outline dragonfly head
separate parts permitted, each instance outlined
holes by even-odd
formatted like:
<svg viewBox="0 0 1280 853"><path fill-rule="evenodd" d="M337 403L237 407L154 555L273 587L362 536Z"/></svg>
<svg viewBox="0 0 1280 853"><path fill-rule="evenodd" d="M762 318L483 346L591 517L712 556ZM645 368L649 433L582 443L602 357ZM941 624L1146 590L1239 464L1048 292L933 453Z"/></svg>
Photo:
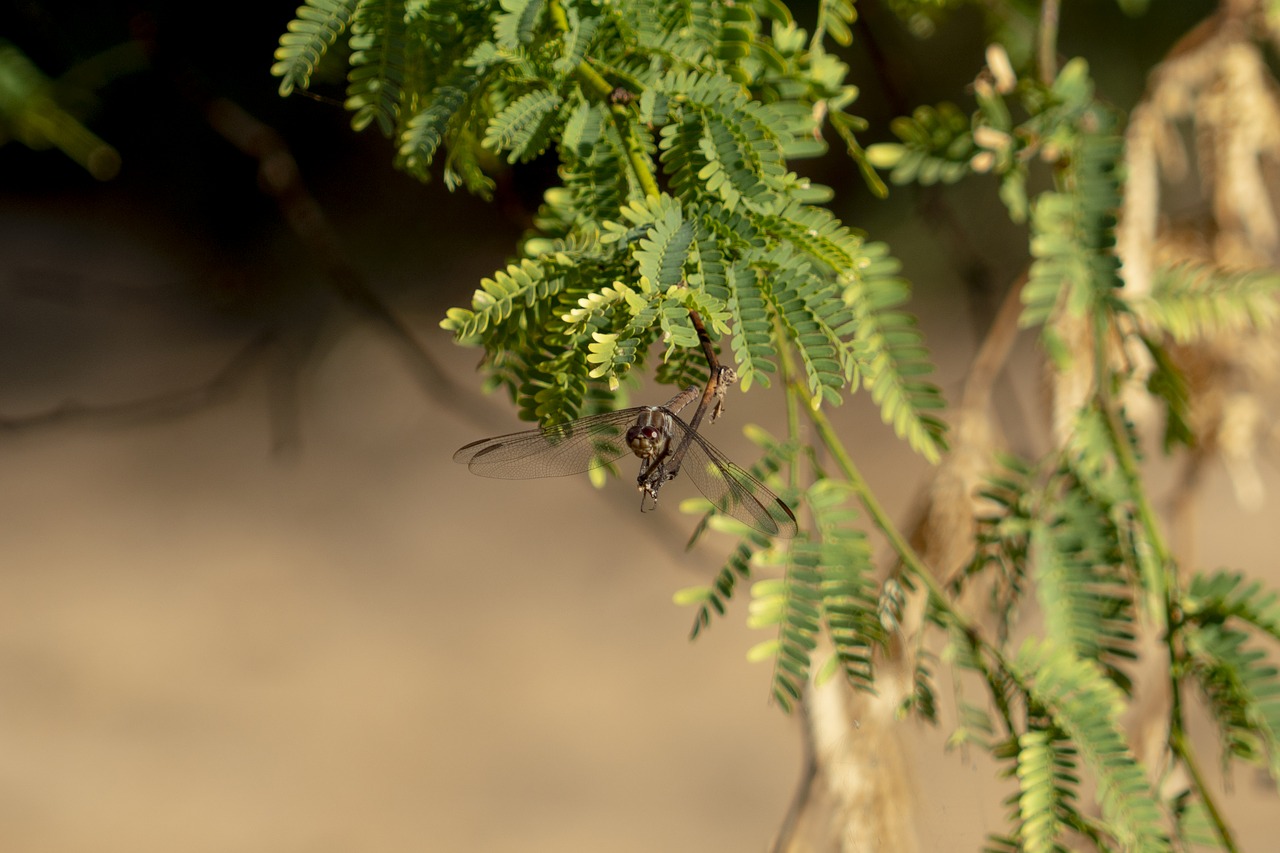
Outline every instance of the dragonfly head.
<svg viewBox="0 0 1280 853"><path fill-rule="evenodd" d="M636 424L628 429L626 436L627 444L636 456L648 460L654 460L664 452L669 441L669 434L656 426L645 424Z"/></svg>

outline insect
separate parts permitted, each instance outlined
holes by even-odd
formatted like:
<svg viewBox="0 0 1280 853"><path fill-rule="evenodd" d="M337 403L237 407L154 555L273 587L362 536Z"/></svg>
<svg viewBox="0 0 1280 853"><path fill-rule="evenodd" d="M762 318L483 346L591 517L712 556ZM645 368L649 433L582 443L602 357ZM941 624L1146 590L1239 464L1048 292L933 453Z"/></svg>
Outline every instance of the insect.
<svg viewBox="0 0 1280 853"><path fill-rule="evenodd" d="M687 423L677 414L699 396L699 389L692 385L663 405L630 408L585 417L568 423L484 439L462 447L452 457L480 476L507 479L524 479L571 475L608 464L631 452L642 461L636 484L641 492L641 511L655 508L660 488L683 470L717 510L767 534L787 539L797 533L797 522L790 508L750 473L731 462L696 430L712 399L723 396L721 377L733 373L721 367L713 376L691 421Z"/></svg>

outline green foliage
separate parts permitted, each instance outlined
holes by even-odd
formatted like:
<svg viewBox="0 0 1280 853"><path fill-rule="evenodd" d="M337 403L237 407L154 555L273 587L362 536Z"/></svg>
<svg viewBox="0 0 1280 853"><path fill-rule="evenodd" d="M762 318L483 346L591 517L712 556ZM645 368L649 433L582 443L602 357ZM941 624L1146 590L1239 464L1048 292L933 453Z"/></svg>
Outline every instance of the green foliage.
<svg viewBox="0 0 1280 853"><path fill-rule="evenodd" d="M401 136L396 163L398 167L420 179L427 177L436 154L444 142L449 124L468 102L469 97L475 90L479 81L470 69L465 69L443 84L435 88L420 104L420 108L406 123L404 132Z"/></svg>
<svg viewBox="0 0 1280 853"><path fill-rule="evenodd" d="M1181 793L1173 800L1172 813L1179 836L1187 841L1192 848L1217 847L1219 839L1215 832L1212 820L1203 802L1193 797L1192 792L1188 790Z"/></svg>
<svg viewBox="0 0 1280 853"><path fill-rule="evenodd" d="M495 43L500 51L514 51L522 45L528 45L533 42L537 23L547 4L542 0L501 0L502 13L498 14L494 26Z"/></svg>
<svg viewBox="0 0 1280 853"><path fill-rule="evenodd" d="M749 660L773 660L772 696L782 709L790 711L801 698L810 675L811 654L816 646L820 625L820 599L818 589L817 557L812 543L806 541L789 550L789 568L786 579L770 579L757 582L752 588L752 601L748 623L752 628L776 628L777 636L752 648L748 655Z"/></svg>
<svg viewBox="0 0 1280 853"><path fill-rule="evenodd" d="M931 461L937 460L946 448L944 423L934 414L944 406L937 388L924 379L932 370L932 364L913 316L896 309L907 299L907 284L898 274L901 266L882 243L863 246L863 256L855 263L856 273L846 284L844 302L852 306L858 344L857 361L861 368L864 383L881 409L885 421L920 454Z"/></svg>
<svg viewBox="0 0 1280 853"><path fill-rule="evenodd" d="M848 485L826 479L811 486L804 501L815 518L814 531L802 533L781 558L784 576L758 581L752 588L751 627L776 629L776 637L756 645L748 655L755 660L773 659L773 697L786 710L800 699L812 668L812 653L824 631L835 652L819 674L819 680L839 671L853 688L870 691L874 689L873 651L884 647L887 639L880 617L880 588L873 575L873 564L866 538L853 524L856 514L849 504L854 495Z"/></svg>
<svg viewBox="0 0 1280 853"><path fill-rule="evenodd" d="M1039 196L1039 219L1034 225L1041 242L1033 238L1032 251L1042 268L1034 289L1029 282L1027 324L1039 322L1065 281L1092 281L1085 273L1099 272L1114 260L1105 250L1111 245L1117 187L1113 168L1121 146L1111 111L1095 102L1087 64L1080 58L1066 63L1056 80L1048 87L1023 79L1011 93L1028 119L1015 125L1011 106L986 76L975 81L976 111L966 120L956 105L919 106L910 118L898 118L890 127L902 142L877 144L868 149L868 159L878 168L889 169L893 182L952 183L972 172L991 173L1000 178L999 194L1015 223L1025 221L1028 211L1027 182L1028 164L1036 156L1071 165L1057 189Z"/></svg>
<svg viewBox="0 0 1280 853"><path fill-rule="evenodd" d="M1246 583L1241 574L1220 571L1209 575L1199 574L1193 577L1184 603L1188 628L1185 633L1191 674L1202 691L1220 731L1225 761L1232 756L1268 767L1274 779L1280 782L1280 672L1266 661L1265 652L1250 645L1246 628L1262 632L1273 640L1280 641L1280 595L1264 590L1259 582Z"/></svg>
<svg viewBox="0 0 1280 853"><path fill-rule="evenodd" d="M740 534L740 540L710 585L685 588L675 594L674 601L683 606L698 606L690 638L695 639L710 625L714 616L723 616L739 582L752 580L752 560L766 560L765 551L770 543L768 537L737 522L731 522L730 527ZM780 443L759 428L748 428L748 436L764 450L761 459L749 469L753 476L777 488L774 476L784 465L794 462L796 451L795 443ZM718 515L707 500L693 499L681 503L681 511L705 513L690 539L690 548Z"/></svg>
<svg viewBox="0 0 1280 853"><path fill-rule="evenodd" d="M1224 274L1202 264L1180 264L1157 269L1150 295L1132 302L1133 309L1145 323L1170 335L1176 342L1185 344L1204 339L1237 334L1248 329L1269 330L1280 312L1280 274L1270 270Z"/></svg>
<svg viewBox="0 0 1280 853"><path fill-rule="evenodd" d="M769 383L768 375L776 371L771 317L765 295L765 284L758 273L739 267L729 271L735 285L730 289L726 307L730 317L733 334L731 345L737 359L740 383L745 391L756 381L767 387Z"/></svg>
<svg viewBox="0 0 1280 853"><path fill-rule="evenodd" d="M1072 316L1083 317L1095 305L1108 298L1120 284L1118 273L1119 263L1113 252L1115 217L1122 197L1117 168L1123 147L1119 134L1092 129L1079 135L1068 156L1073 164L1071 183L1062 191L1041 194L1033 208L1031 252L1035 257L1023 295L1026 306L1021 320L1024 325L1042 324L1059 305ZM1100 129L1111 126L1100 114L1090 114Z"/></svg>
<svg viewBox="0 0 1280 853"><path fill-rule="evenodd" d="M914 182L927 186L938 182L955 183L970 173L969 161L976 151L969 121L954 104L944 103L936 107L919 106L910 118L895 118L889 128L901 140L900 144L882 143L871 147L867 152L874 166L890 169L890 181L899 185Z"/></svg>
<svg viewBox="0 0 1280 853"><path fill-rule="evenodd" d="M839 45L846 46L852 44L852 35L850 26L856 18L856 13L853 0L820 0L818 22L819 32L824 33Z"/></svg>
<svg viewBox="0 0 1280 853"><path fill-rule="evenodd" d="M1122 695L1095 666L1075 656L1070 650L1034 640L1024 644L1010 666L1032 707L1041 708L1046 719L1074 743L1097 781L1097 799L1121 849L1137 851L1167 851L1169 843L1162 833L1161 819L1144 772L1129 750L1118 720L1124 705ZM1051 796L1038 799L1032 816L1052 824L1053 816L1046 813L1061 805L1063 798ZM1039 738L1030 739L1031 749L1042 748ZM1042 765L1043 758L1032 760Z"/></svg>
<svg viewBox="0 0 1280 853"><path fill-rule="evenodd" d="M375 120L384 135L391 136L395 129L405 86L407 37L403 5L392 0L361 3L352 27L349 83L345 107L354 113L351 126L359 131Z"/></svg>
<svg viewBox="0 0 1280 853"><path fill-rule="evenodd" d="M1069 645L1080 657L1100 662L1113 680L1126 689L1131 683L1120 668L1121 662L1134 659L1133 643L1136 629L1130 580L1120 569L1123 565L1111 545L1117 538L1104 511L1078 490L1071 490L1062 497L1050 522L1034 522L1028 539L1038 598L1045 617L1046 633Z"/></svg>
<svg viewBox="0 0 1280 853"><path fill-rule="evenodd" d="M1169 850L1161 810L1167 807L1184 839L1206 834L1221 843L1226 831L1204 802L1212 794L1198 785L1165 803L1152 791L1117 722L1131 683L1125 667L1136 657L1139 601L1168 642L1171 677L1196 689L1218 727L1224 762L1237 757L1267 767L1280 779L1280 674L1251 634L1280 639L1278 597L1230 572L1195 576L1184 594L1137 470L1138 441L1113 393L1128 376L1108 362L1103 346L1071 349L1054 336L1057 320L1069 317L1094 336L1132 334L1139 319L1154 365L1146 386L1166 407L1165 449L1193 444L1188 386L1159 335L1184 345L1274 326L1277 277L1266 271L1227 273L1191 263L1157 270L1150 294L1133 298L1122 290L1113 232L1122 197L1122 147L1113 112L1095 103L1084 63L1073 60L1048 88L1023 80L1016 89L1026 118L1021 125L990 83L974 85L978 108L966 123L955 108L923 109L894 127L903 143L873 147L868 155L895 180L927 183L961 176L965 161L971 171L997 173L1012 220L1032 211L1031 268L1023 294L1023 325L1044 325L1044 343L1056 371L1093 371L1093 385L1059 448L1035 464L1005 458L981 492L990 509L978 520L975 558L947 589L953 596L982 581L996 622L993 643L976 640L965 620L935 597L930 619L948 631L947 659L984 680L1007 736L993 741L987 711L965 702L951 744L980 743L1005 762L1020 784L1008 832L991 837L990 850L1067 850L1085 842L1098 849ZM1033 589L1046 641L1026 644L1011 657L1006 645ZM1025 195L1029 153L1053 160L1055 186L1032 200ZM1180 703L1170 710L1170 760L1192 763ZM1091 777L1104 819L1091 819L1076 806L1083 774Z"/></svg>
<svg viewBox="0 0 1280 853"><path fill-rule="evenodd" d="M776 206L785 188L781 143L787 132L775 116L749 97L740 85L726 78L678 70L658 82L668 103L670 122L661 129L661 162L678 197L694 203L708 197L732 214L740 203L764 213Z"/></svg>
<svg viewBox="0 0 1280 853"><path fill-rule="evenodd" d="M560 95L548 89L535 89L524 94L509 104L493 118L488 127L483 142L484 146L496 153L509 152L508 162L527 161L544 151L549 142L551 131L561 100Z"/></svg>
<svg viewBox="0 0 1280 853"><path fill-rule="evenodd" d="M1218 571L1208 575L1198 574L1193 577L1188 594L1182 602L1188 618L1194 621L1206 623L1218 623L1234 618L1262 632L1280 642L1280 594L1266 590L1260 582L1245 583L1243 575L1237 572Z"/></svg>
<svg viewBox="0 0 1280 853"><path fill-rule="evenodd" d="M997 507L980 521L975 559L961 582L967 583L983 572L993 573L992 612L1000 621L1000 637L1009 636L1009 621L1032 581L1044 617L1046 634L1072 650L1079 657L1098 663L1111 680L1127 691L1131 683L1122 666L1136 657L1133 646L1137 624L1133 592L1134 577L1126 570L1125 543L1138 534L1122 507L1124 485L1121 477L1106 477L1098 463L1109 460L1105 447L1106 437L1081 430L1059 469L1042 481L1031 468L1015 459L1005 459L1005 469L992 475L981 495ZM1111 499L1099 494L1098 483L1112 480Z"/></svg>
<svg viewBox="0 0 1280 853"><path fill-rule="evenodd" d="M880 588L875 578L875 570L866 536L854 526L857 514L848 504L855 497L847 486L834 481L820 481L809 491L808 500L814 516L816 529L822 537L822 578L819 585L824 621L835 650L835 658L848 683L861 690L874 691L873 651L885 647L887 639L880 617Z"/></svg>
<svg viewBox="0 0 1280 853"><path fill-rule="evenodd" d="M555 158L560 184L547 190L517 257L480 283L468 307L452 308L441 325L464 344L482 346L491 385L507 390L525 419L551 424L618 406L637 370L681 387L704 381L706 367L695 312L745 389L777 383L789 406L785 441L755 434L762 456L751 470L798 508L803 528L785 547L694 500L699 526L738 537L711 582L676 593L677 602L695 607L693 636L709 628L741 587L750 583L749 625L774 632L748 655L772 663L771 693L785 711L798 707L810 685L835 676L856 690L874 691L881 658L891 649L905 658L900 713L959 720L948 743L987 749L1017 782L1008 828L988 840L993 851L1165 850L1208 826L1222 846L1231 846L1184 736L1184 696L1198 695L1218 727L1224 756L1264 764L1280 779L1280 677L1261 643L1280 640L1277 597L1227 571L1181 579L1141 477L1139 440L1119 400L1133 366L1113 363L1114 344L1143 342L1155 362L1146 386L1166 409L1165 449L1194 444L1188 384L1178 371L1174 347L1274 326L1279 278L1271 271L1228 273L1193 263L1158 269L1149 294L1125 293L1114 247L1123 191L1121 116L1098 97L1083 58L1025 73L1041 33L1020 3L981 5L995 37L968 111L944 102L892 123L898 141L862 148L848 67L826 47L852 43L855 8L851 0L820 0L810 33L779 0L746 3L552 0L309 1L283 36L274 69L284 94L306 85L339 37L350 35L347 105L357 130L373 124L394 140L397 166L422 181L441 171L446 185L487 196L500 170L538 157ZM863 387L899 437L932 463L949 449L930 355L906 303L910 288L891 252L821 207L834 193L795 174L792 161L825 154L830 127L878 194L889 182L939 185L990 174L1013 223L1031 222L1021 324L1039 327L1052 370L1085 386L1075 410L1058 413L1059 444L1036 461L1001 458L985 479L972 560L943 585L880 506L824 412ZM1165 643L1172 696L1163 765L1191 770L1187 791L1154 792L1120 728L1141 613ZM959 0L895 0L890 5L919 33L937 25ZM896 559L889 575L878 572L861 518L883 531ZM956 689L955 714L939 713L935 672L946 666ZM981 584L992 618L976 621L957 600ZM904 616L911 591L922 597L923 629ZM1014 645L1028 613L1044 639ZM1087 343L1070 348L1057 334L1069 322ZM1101 816L1078 800L1094 792Z"/></svg>
<svg viewBox="0 0 1280 853"><path fill-rule="evenodd" d="M697 339L686 316L695 309L728 339L744 390L777 374L780 347L795 350L813 404L836 403L859 374L897 433L933 462L945 447L940 394L925 378L930 365L914 320L898 308L908 291L885 247L864 242L813 202L830 196L787 170L787 158L819 154L817 114L832 115L849 141L856 121L842 111L856 92L843 80L848 68L817 48L823 37L846 39L854 8L847 0L825 3L811 43L782 6L669 5L640 0L610 6L531 0L504 0L498 9L464 0L427 4L368 2L305 8L281 44L282 92L304 84L337 35L350 28L353 53L347 103L357 129L374 123L397 140L397 165L424 180L443 151L446 182L486 194L493 183L483 172L496 155L517 164L554 149L562 163L563 186L549 191L522 259L483 282L470 308L451 310L443 325L461 340L484 344L495 378L515 397L523 416L548 421L576 417L595 382L611 390L645 360L659 337L667 344L660 376L685 379ZM781 22L773 37L763 34L760 14Z"/></svg>
<svg viewBox="0 0 1280 853"><path fill-rule="evenodd" d="M1210 623L1186 632L1191 674L1203 693L1219 729L1225 757L1231 756L1267 766L1275 779L1280 780L1280 674L1274 666L1266 662L1266 652L1249 646L1247 633L1227 625Z"/></svg>
<svg viewBox="0 0 1280 853"><path fill-rule="evenodd" d="M1070 741L1058 732L1032 728L1019 738L1016 754L1016 774L1020 790L1018 801L1022 848L1029 853L1057 853L1066 849L1058 842L1067 825L1068 817L1074 810L1075 790L1079 783L1076 773L1076 752Z"/></svg>
<svg viewBox="0 0 1280 853"><path fill-rule="evenodd" d="M952 591L957 592L976 575L991 574L989 616L996 621L996 630L1001 642L1005 642L1030 582L1030 534L1039 514L1042 487L1036 486L1036 469L1011 455L998 458L999 467L989 474L979 494L992 508L977 518L974 556L965 573L952 582Z"/></svg>
<svg viewBox="0 0 1280 853"><path fill-rule="evenodd" d="M706 628L710 626L714 614L719 617L726 613L727 604L734 594L739 581L749 580L751 576L750 560L754 552L750 542L742 541L736 547L718 573L712 585L691 587L678 591L673 598L675 603L682 606L697 606L698 608L690 638L695 639Z"/></svg>
<svg viewBox="0 0 1280 853"><path fill-rule="evenodd" d="M282 78L279 89L281 96L287 96L296 88L306 89L314 72L325 54L350 24L359 0L307 0L306 5L299 7L296 18L288 24L288 31L280 37L280 45L275 54L276 63L271 68L271 74Z"/></svg>
<svg viewBox="0 0 1280 853"><path fill-rule="evenodd" d="M1147 389L1153 397L1164 405L1166 413L1165 427L1162 445L1165 452L1169 454L1177 443L1189 447L1195 447L1195 438L1190 425L1190 408L1189 391L1186 379L1175 365L1166 348L1150 338L1143 335L1142 340L1153 360L1153 368L1147 382Z"/></svg>

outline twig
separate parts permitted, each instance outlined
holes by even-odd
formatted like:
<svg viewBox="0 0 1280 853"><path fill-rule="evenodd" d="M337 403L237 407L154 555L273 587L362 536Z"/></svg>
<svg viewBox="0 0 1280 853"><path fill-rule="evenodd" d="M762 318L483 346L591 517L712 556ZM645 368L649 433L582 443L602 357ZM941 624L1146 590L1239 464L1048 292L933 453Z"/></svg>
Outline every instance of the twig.
<svg viewBox="0 0 1280 853"><path fill-rule="evenodd" d="M276 203L282 217L327 273L330 286L347 302L387 333L396 345L421 388L434 398L447 401L452 408L465 408L473 419L488 423L493 418L467 394L457 387L420 343L412 328L372 290L359 272L341 251L342 241L320 204L302 181L300 170L283 138L273 129L230 100L220 97L202 97L193 85L188 85L192 98L201 102L210 127L244 154L257 161L260 186Z"/></svg>
<svg viewBox="0 0 1280 853"><path fill-rule="evenodd" d="M1200 771L1194 752L1188 744L1184 730L1179 728L1170 735L1170 747L1182 761L1188 772L1225 850L1229 853L1238 853L1239 849L1230 828L1212 796L1208 795L1208 785Z"/></svg>
<svg viewBox="0 0 1280 853"><path fill-rule="evenodd" d="M1002 374L1019 332L1018 321L1022 307L1021 296L1026 280L1025 273L1016 279L1006 294L972 361L956 412L956 444L916 501L917 513L909 527L911 544L926 553L930 546L929 537L939 500L936 487L940 477L954 469L958 458L967 447L965 443L983 431L969 429L975 419L987 419L996 383ZM938 567L944 572L958 570L944 561Z"/></svg>
<svg viewBox="0 0 1280 853"><path fill-rule="evenodd" d="M979 411L989 406L995 383L1009 357L1018 334L1018 322L1022 308L1021 296L1026 280L1025 272L1015 280L1006 295L971 365L962 395L961 406L968 411Z"/></svg>
<svg viewBox="0 0 1280 853"><path fill-rule="evenodd" d="M713 374L720 370L720 364L712 342L702 319L697 311L689 310L689 316L690 320L697 334L705 356L707 360L709 369Z"/></svg>
<svg viewBox="0 0 1280 853"><path fill-rule="evenodd" d="M390 335L420 387L436 399L447 400L452 408L464 410L474 420L488 424L495 420L487 408L481 407L472 395L462 393L420 343L411 327L369 287L355 267L341 254L339 237L316 199L302 182L299 167L280 135L227 98L209 96L189 78L183 81L187 96L201 105L211 128L247 156L257 161L260 186L276 203L282 217L327 272L330 285L346 301ZM187 414L221 399L241 380L273 334L264 332L255 337L231 362L210 381L188 389L162 393L116 404L96 405L70 401L31 416L0 417L0 430L12 434L70 422L111 418L137 420ZM290 442L285 433L294 432L279 425L290 417L290 401L280 398L273 414L273 446L278 450Z"/></svg>
<svg viewBox="0 0 1280 853"><path fill-rule="evenodd" d="M672 478L680 467L694 436L717 394L722 395L721 386L723 381L732 381L732 372L720 365L712 343L701 318L696 311L691 310L689 314L702 346L708 364L709 374L707 383L697 409L688 424L688 429L678 447L670 454L663 468Z"/></svg>
<svg viewBox="0 0 1280 853"><path fill-rule="evenodd" d="M78 401L68 401L41 412L19 417L0 417L0 432L13 435L51 427L94 421L114 420L131 422L179 417L221 401L229 397L245 379L274 338L274 332L264 331L252 338L226 365L207 381L191 388L161 393L117 403L89 404Z"/></svg>
<svg viewBox="0 0 1280 853"><path fill-rule="evenodd" d="M809 696L811 688L800 703L803 716L801 727L803 743L802 754L802 765L798 783L773 843L770 848L770 853L786 853L790 850L798 826L802 816L809 803L818 772L817 751L812 726Z"/></svg>
<svg viewBox="0 0 1280 853"><path fill-rule="evenodd" d="M1060 10L1059 0L1042 0L1038 36L1038 69L1041 82L1046 86L1052 85L1057 75L1057 40Z"/></svg>

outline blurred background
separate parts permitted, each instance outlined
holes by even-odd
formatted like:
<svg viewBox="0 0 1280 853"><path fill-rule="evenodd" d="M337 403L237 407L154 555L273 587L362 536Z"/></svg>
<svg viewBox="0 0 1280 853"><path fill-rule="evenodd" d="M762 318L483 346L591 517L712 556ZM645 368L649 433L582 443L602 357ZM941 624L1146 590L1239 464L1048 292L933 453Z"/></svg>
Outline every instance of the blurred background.
<svg viewBox="0 0 1280 853"><path fill-rule="evenodd" d="M658 513L642 516L628 481L593 490L585 477L517 483L477 479L449 458L462 443L521 428L507 399L481 394L477 351L456 348L437 322L512 254L553 168L541 162L502 177L492 204L393 173L391 144L374 133L353 134L338 103L278 96L270 57L296 3L241 4L232 15L186 4L104 3L72 13L62 4L5 2L0 34L58 85L65 105L119 153L118 172L101 181L58 151L0 146L0 850L36 853L139 851L611 851L764 849L782 819L801 767L798 727L768 702L769 672L743 656L762 637L744 628L745 602L690 646L691 613L670 602L674 590L710 580L732 543L713 533L686 553L693 518L678 513L679 482ZM1004 291L1026 263L1025 241L982 180L945 194L899 189L888 202L872 201L851 166L835 154L804 167L837 190L839 212L891 244L917 287L915 305L954 401L974 349ZM982 21L969 10L922 43L875 4L859 4L879 56L850 52L877 142L889 118L920 102L958 98L982 60ZM1062 51L1088 53L1111 98L1126 108L1140 95L1145 72L1212 4L1170 4L1137 21L1104 3L1069 4ZM924 850L973 850L1005 821L990 769L968 754L941 755L945 730L912 728ZM1198 534L1202 562L1268 576L1277 479L1271 459L1263 509L1243 514L1219 469L1210 470ZM929 474L859 397L835 413L871 482L904 525ZM1044 430L1033 341L1023 340L1001 394L1000 415L1015 449L1034 449ZM293 155L325 228L306 232L263 184L252 142L264 127ZM778 397L735 394L711 437L735 459L752 461L742 424L783 429ZM1239 770L1226 804L1249 850L1277 827L1265 789ZM314 89L341 100L341 84L320 79ZM634 393L635 404L665 398L666 388Z"/></svg>

